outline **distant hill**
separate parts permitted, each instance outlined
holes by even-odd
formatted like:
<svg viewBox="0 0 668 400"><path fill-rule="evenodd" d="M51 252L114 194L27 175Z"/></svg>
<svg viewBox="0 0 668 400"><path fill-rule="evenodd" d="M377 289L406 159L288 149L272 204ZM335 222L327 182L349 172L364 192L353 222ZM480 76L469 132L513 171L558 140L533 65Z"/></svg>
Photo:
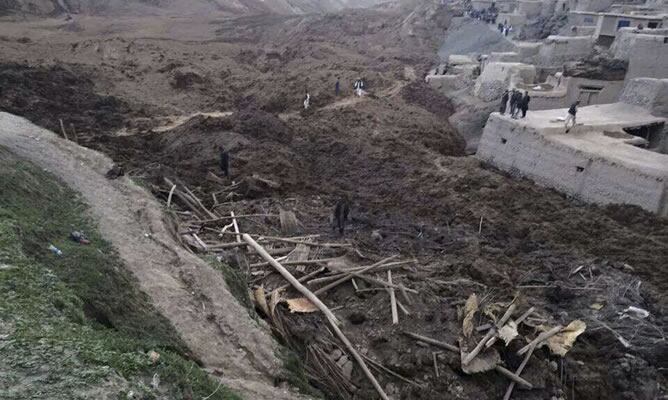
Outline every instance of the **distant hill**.
<svg viewBox="0 0 668 400"><path fill-rule="evenodd" d="M218 11L238 15L269 13L290 14L300 14L337 11L346 8L353 8L368 7L384 3L391 3L393 0L0 0L0 15L23 14L43 16L51 16L69 13L75 14L108 15L135 14L134 15L171 13L178 14L206 13Z"/></svg>

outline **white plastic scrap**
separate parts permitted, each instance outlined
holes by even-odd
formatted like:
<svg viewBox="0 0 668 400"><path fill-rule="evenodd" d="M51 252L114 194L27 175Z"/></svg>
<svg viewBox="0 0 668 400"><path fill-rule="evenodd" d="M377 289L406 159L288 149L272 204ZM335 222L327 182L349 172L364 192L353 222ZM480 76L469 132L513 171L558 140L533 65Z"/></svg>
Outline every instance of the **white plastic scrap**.
<svg viewBox="0 0 668 400"><path fill-rule="evenodd" d="M644 319L650 316L650 314L648 311L641 308L636 307L632 306L629 306L628 308L623 311L623 313L627 315L632 314L636 317L639 318Z"/></svg>

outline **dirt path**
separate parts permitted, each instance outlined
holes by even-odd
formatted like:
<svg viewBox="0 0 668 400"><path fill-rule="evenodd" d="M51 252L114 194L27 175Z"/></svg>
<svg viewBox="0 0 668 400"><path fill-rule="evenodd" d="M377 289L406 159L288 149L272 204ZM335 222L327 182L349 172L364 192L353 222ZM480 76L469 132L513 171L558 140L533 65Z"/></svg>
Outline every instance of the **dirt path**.
<svg viewBox="0 0 668 400"><path fill-rule="evenodd" d="M403 88L411 82L417 79L417 74L413 67L405 66L404 69L404 77L408 81L396 81L392 86L377 93L375 97L382 98L392 97L399 94ZM320 110L327 110L338 109L357 105L369 99L367 91L363 96L351 95L343 98L337 101L320 108ZM293 112L291 113L285 113L279 114L279 118L284 121L300 116L298 112Z"/></svg>
<svg viewBox="0 0 668 400"><path fill-rule="evenodd" d="M0 112L0 145L57 176L73 189L82 194L104 237L112 243L127 266L139 281L141 287L151 298L156 308L169 319L193 353L209 370L222 374L223 383L236 390L248 399L296 399L297 395L273 386L273 378L282 370L275 354L276 346L265 326L251 319L247 311L232 296L221 274L197 257L184 250L173 239L160 206L150 194L126 177L115 181L109 181L103 176L112 164L110 159L96 152L61 139L51 132L36 126L23 118Z"/></svg>

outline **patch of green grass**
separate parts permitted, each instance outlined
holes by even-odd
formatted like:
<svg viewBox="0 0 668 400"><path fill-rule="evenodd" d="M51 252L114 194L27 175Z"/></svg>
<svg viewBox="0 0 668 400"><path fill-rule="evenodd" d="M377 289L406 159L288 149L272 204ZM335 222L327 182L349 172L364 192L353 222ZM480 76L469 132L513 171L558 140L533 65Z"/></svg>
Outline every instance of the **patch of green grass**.
<svg viewBox="0 0 668 400"><path fill-rule="evenodd" d="M51 399L132 398L141 399L164 398L202 398L215 392L211 399L226 400L240 398L214 381L192 360L186 356L186 347L167 319L157 312L109 243L103 240L86 214L86 209L78 195L50 175L0 148L0 223L0 389L0 399ZM84 247L68 239L69 233L75 230L84 231L92 243ZM48 250L49 243L63 250L63 255L59 257ZM148 355L151 350L161 355L155 364ZM156 389L150 386L154 376L159 376L160 383Z"/></svg>

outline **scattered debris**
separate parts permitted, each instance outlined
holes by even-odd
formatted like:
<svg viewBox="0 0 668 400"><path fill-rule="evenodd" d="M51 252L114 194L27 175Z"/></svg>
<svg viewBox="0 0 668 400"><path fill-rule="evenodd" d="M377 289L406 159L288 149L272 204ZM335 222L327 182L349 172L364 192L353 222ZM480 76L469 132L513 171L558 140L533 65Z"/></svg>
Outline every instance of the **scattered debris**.
<svg viewBox="0 0 668 400"><path fill-rule="evenodd" d="M70 237L74 242L85 245L90 244L90 242L86 237L84 233L78 231L75 231L71 232Z"/></svg>
<svg viewBox="0 0 668 400"><path fill-rule="evenodd" d="M316 306L310 301L306 298L296 298L294 299L289 299L285 300L289 308L292 313L309 313L316 312L320 309Z"/></svg>
<svg viewBox="0 0 668 400"><path fill-rule="evenodd" d="M515 321L511 321L505 325L499 330L498 335L501 339L503 339L506 344L507 345L519 335Z"/></svg>
<svg viewBox="0 0 668 400"><path fill-rule="evenodd" d="M151 350L148 354L149 360L150 360L152 364L156 364L160 358L160 354L155 351Z"/></svg>
<svg viewBox="0 0 668 400"><path fill-rule="evenodd" d="M557 334L547 339L547 344L553 354L564 357L568 351L572 348L573 344L579 335L585 331L586 325L582 320L574 320Z"/></svg>
<svg viewBox="0 0 668 400"><path fill-rule="evenodd" d="M59 249L53 245L51 245L53 244L49 245L48 250L52 252L53 253L58 256L62 256L63 254L63 252Z"/></svg>
<svg viewBox="0 0 668 400"><path fill-rule="evenodd" d="M289 235L295 235L299 233L300 229L300 224L294 212L281 209L279 211L279 216L281 228L281 233Z"/></svg>
<svg viewBox="0 0 668 400"><path fill-rule="evenodd" d="M633 306L630 306L624 310L623 313L627 316L631 313L634 317L644 319L649 317L650 315L649 311L648 311L644 309Z"/></svg>
<svg viewBox="0 0 668 400"><path fill-rule="evenodd" d="M470 295L465 304L463 324L463 333L465 337L470 337L473 331L473 319L475 314L478 310L478 301L477 297L475 293Z"/></svg>
<svg viewBox="0 0 668 400"><path fill-rule="evenodd" d="M155 390L157 390L159 388L160 382L160 378L158 374L159 373L154 373L154 374L151 381L151 387Z"/></svg>
<svg viewBox="0 0 668 400"><path fill-rule="evenodd" d="M125 171L123 167L119 165L115 164L107 171L105 175L107 179L113 180L123 176L125 175Z"/></svg>

